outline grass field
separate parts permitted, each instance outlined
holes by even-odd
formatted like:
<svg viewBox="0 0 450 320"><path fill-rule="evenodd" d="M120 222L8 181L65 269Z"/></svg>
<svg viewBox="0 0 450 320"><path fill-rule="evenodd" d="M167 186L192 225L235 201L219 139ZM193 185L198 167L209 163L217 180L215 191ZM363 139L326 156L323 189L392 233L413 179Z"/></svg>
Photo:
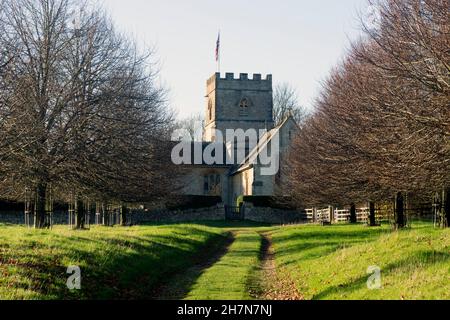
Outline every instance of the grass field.
<svg viewBox="0 0 450 320"><path fill-rule="evenodd" d="M186 298L190 300L219 300L223 299L230 300L246 300L251 299L247 285L249 282L249 277L254 270L255 265L258 263L258 259L261 242L260 236L254 231L241 231L236 234L234 243L231 246L226 254L215 264L204 272L195 283Z"/></svg>
<svg viewBox="0 0 450 320"><path fill-rule="evenodd" d="M328 227L313 226L291 227L275 230L272 235L275 247L277 266L280 274L288 274L295 280L300 292L308 299L450 299L450 230L435 229L428 223L415 223L411 230L392 232L386 228L370 228L363 226L339 225ZM366 282L369 276L367 269L371 266L378 266L381 270L381 280L382 288L378 290L368 290Z"/></svg>
<svg viewBox="0 0 450 320"><path fill-rule="evenodd" d="M158 282L174 273L183 271L194 263L197 254L213 243L222 240L224 232L219 228L202 225L181 224L162 226L140 226L128 228L113 228L95 227L89 231L71 231L64 227L58 227L50 231L41 231L31 230L21 227L0 225L0 299L68 299L149 298ZM66 272L69 265L79 265L82 272L81 291L69 291L66 286L67 276Z"/></svg>
<svg viewBox="0 0 450 320"><path fill-rule="evenodd" d="M16 226L0 225L0 299L134 299L158 298L175 299L251 299L249 288L262 281L254 278L260 274L256 270L260 264L261 234L270 235L273 246L278 283L293 283L304 298L309 299L450 299L450 231L435 229L428 223L414 223L412 229L394 232L385 227L372 229L362 225L336 225L324 227L312 225L279 227L245 223L206 222L195 224L154 225L126 228L95 227L89 231L71 231L59 226L49 231L38 231ZM70 292L66 287L66 270L69 265L79 265L82 271L82 290ZM365 284L369 276L366 272L369 266L377 266L381 268L382 289L370 291Z"/></svg>

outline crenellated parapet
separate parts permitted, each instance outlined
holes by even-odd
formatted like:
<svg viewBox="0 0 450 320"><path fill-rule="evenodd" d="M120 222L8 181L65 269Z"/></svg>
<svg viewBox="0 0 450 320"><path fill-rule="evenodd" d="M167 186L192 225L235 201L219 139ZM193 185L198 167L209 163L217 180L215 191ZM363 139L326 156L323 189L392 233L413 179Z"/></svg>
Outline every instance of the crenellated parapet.
<svg viewBox="0 0 450 320"><path fill-rule="evenodd" d="M214 141L217 129L223 132L227 129L241 129L245 130L252 129L270 129L274 126L273 119L273 99L272 78L272 74L266 75L264 79L260 73L250 75L246 73L240 73L236 75L233 73L225 73L224 75L216 73L207 80L205 129L204 138L207 141Z"/></svg>
<svg viewBox="0 0 450 320"><path fill-rule="evenodd" d="M248 73L241 73L237 74L231 73L225 73L223 77L221 73L216 73L207 80L207 94L216 89L219 88L237 90L235 89L250 90L261 90L265 91L268 90L272 91L272 75L268 74L264 79L261 74L257 73L251 75L250 77Z"/></svg>

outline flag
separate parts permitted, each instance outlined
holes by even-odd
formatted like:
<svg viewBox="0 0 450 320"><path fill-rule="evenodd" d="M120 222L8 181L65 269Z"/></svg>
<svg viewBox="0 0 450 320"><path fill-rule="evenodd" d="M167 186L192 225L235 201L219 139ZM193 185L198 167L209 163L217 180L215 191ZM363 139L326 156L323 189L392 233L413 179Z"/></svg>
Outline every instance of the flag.
<svg viewBox="0 0 450 320"><path fill-rule="evenodd" d="M219 61L220 55L220 32L219 32L216 45L216 53L215 51L216 57L216 61Z"/></svg>

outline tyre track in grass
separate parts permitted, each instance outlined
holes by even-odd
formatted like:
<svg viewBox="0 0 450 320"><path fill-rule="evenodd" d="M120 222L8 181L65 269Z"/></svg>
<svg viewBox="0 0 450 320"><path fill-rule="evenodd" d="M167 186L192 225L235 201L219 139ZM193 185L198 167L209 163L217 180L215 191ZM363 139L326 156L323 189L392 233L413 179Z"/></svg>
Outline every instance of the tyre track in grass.
<svg viewBox="0 0 450 320"><path fill-rule="evenodd" d="M254 274L250 281L249 289L252 297L259 300L304 300L304 296L299 292L295 283L290 276L286 273L281 274L277 271L275 259L275 252L271 235L268 233L260 233L261 239L260 265L256 269Z"/></svg>

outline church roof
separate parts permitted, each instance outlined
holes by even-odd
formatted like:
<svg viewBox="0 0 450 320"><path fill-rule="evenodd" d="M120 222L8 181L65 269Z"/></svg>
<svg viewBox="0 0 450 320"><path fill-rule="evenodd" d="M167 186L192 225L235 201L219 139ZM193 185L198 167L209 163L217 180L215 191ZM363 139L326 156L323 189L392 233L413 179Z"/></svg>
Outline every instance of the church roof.
<svg viewBox="0 0 450 320"><path fill-rule="evenodd" d="M273 138L289 121L294 121L292 116L287 116L283 122L274 128L268 131L262 136L260 138L255 148L250 151L242 163L233 165L227 164L227 145L224 143L199 141L201 142L183 142L186 144L185 148L190 148L190 163L185 163L186 166L217 168L229 168L229 174L233 175L251 168L256 161L262 151L264 151ZM205 151L208 147L221 149L220 159L217 159L220 163L207 164L204 157ZM181 142L171 142L175 145ZM209 154L212 152L206 152ZM213 158L215 155L213 152ZM198 155L196 159L196 154Z"/></svg>
<svg viewBox="0 0 450 320"><path fill-rule="evenodd" d="M241 164L232 168L230 175L234 175L241 172L251 168L256 161L261 152L267 148L267 146L271 141L276 134L278 134L281 129L290 121L294 121L297 126L298 126L291 114L290 115L283 120L283 122L274 128L268 131L260 138L258 143L256 146L249 154Z"/></svg>

